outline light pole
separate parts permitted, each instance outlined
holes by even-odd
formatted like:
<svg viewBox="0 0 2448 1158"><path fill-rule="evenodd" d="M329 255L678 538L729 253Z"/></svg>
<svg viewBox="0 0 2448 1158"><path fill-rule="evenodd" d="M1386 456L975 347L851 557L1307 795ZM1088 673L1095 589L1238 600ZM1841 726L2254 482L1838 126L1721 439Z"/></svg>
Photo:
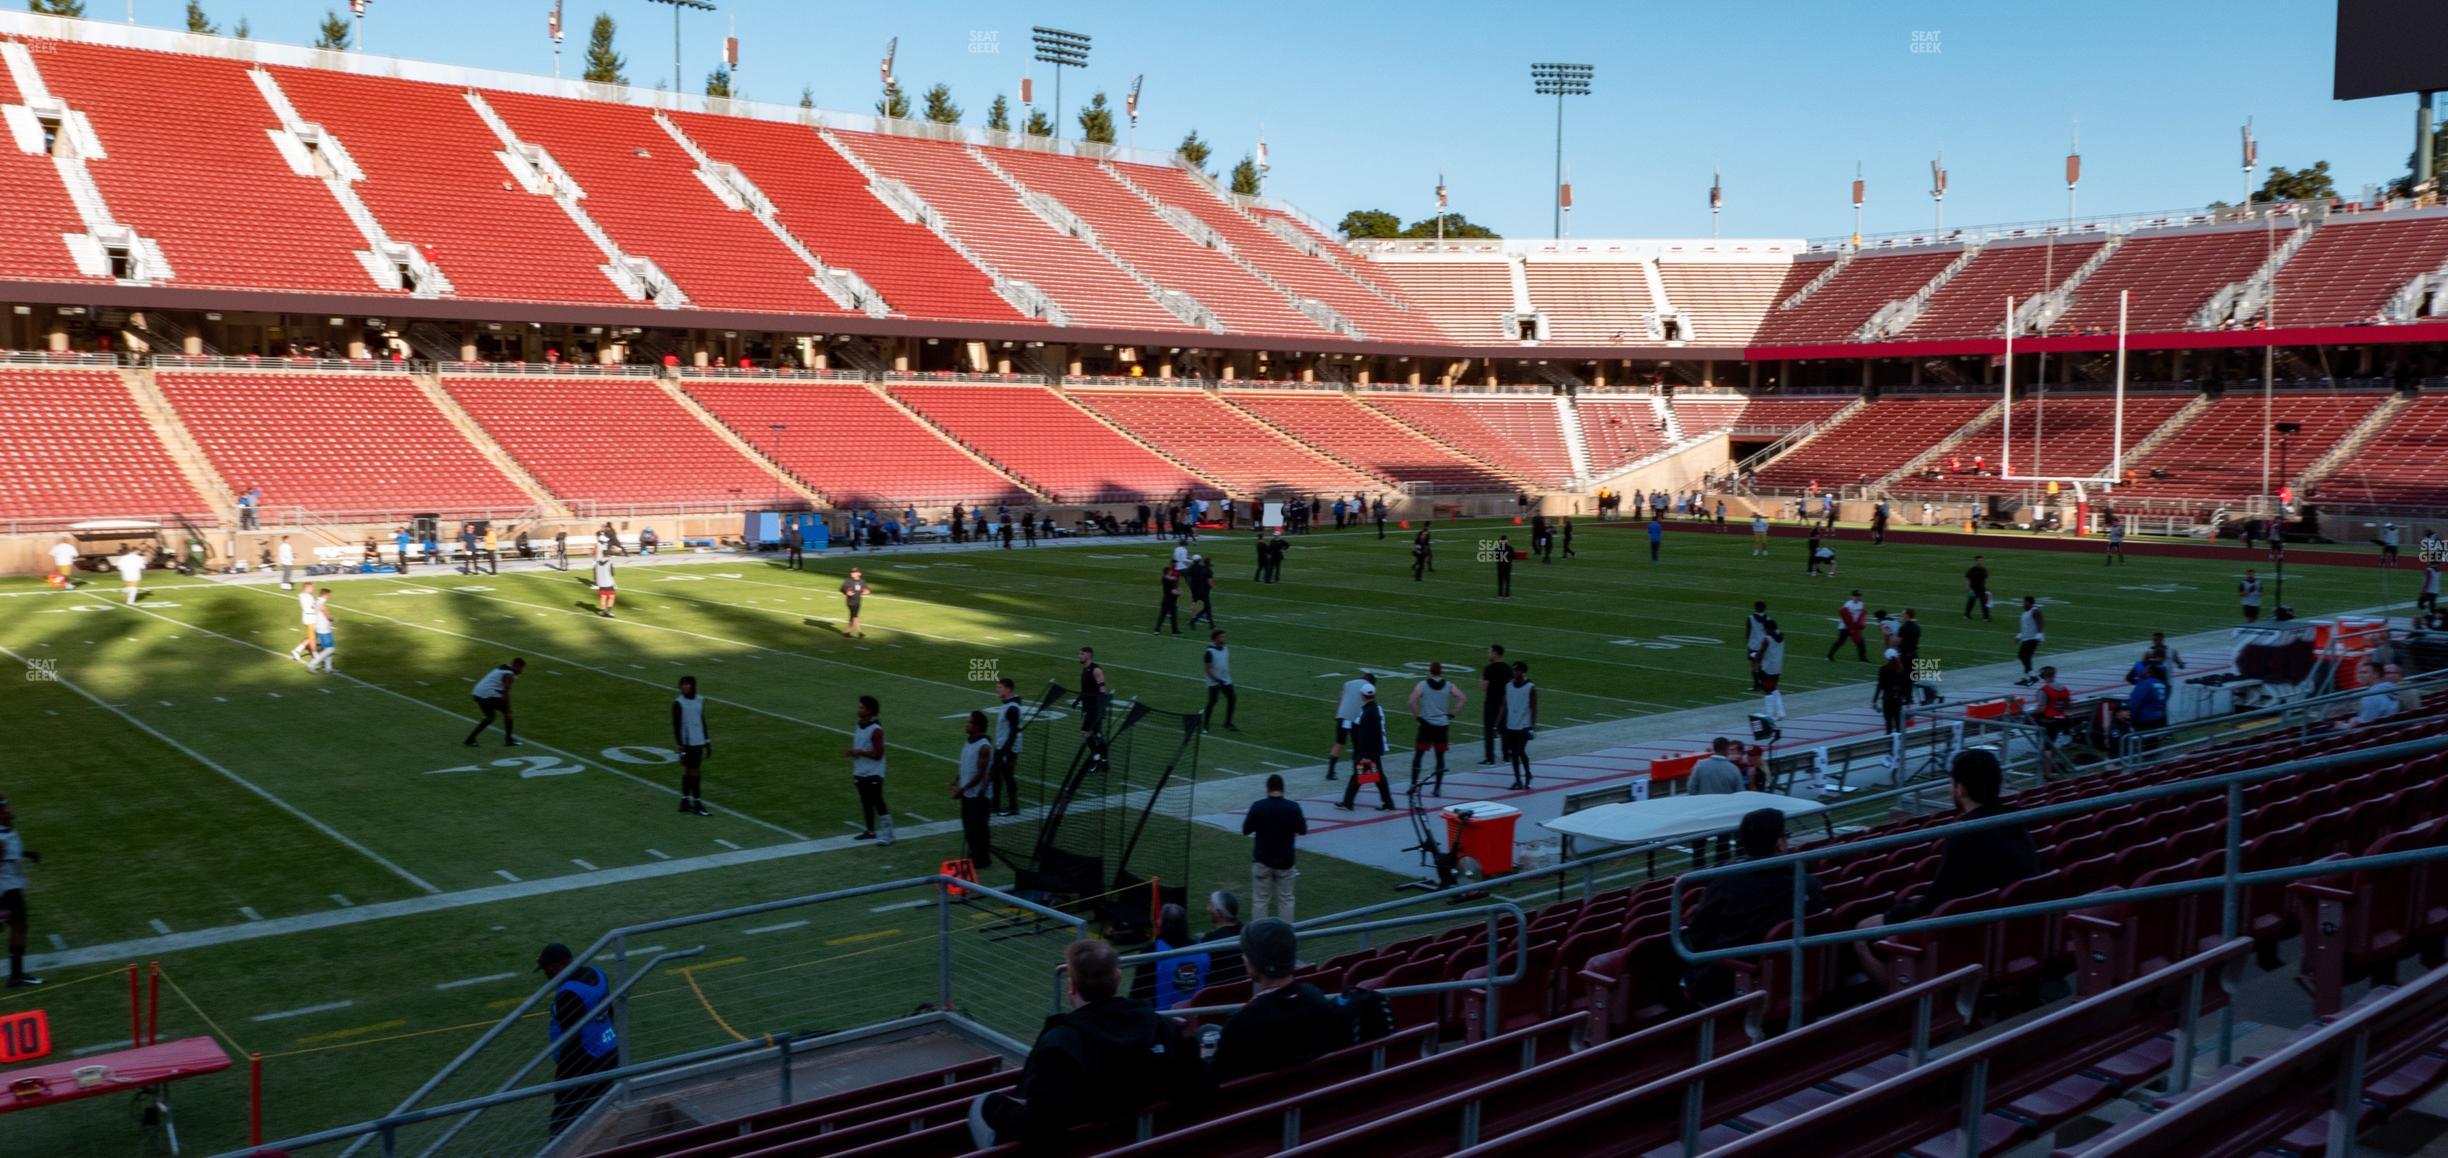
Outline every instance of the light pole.
<svg viewBox="0 0 2448 1158"><path fill-rule="evenodd" d="M2284 597L2285 536L2286 512L2284 498L2273 491L2271 495L2275 514L2270 529L2275 577L2275 618L2282 621L2293 617ZM2286 478L2288 453L2291 436L2300 430L2300 424L2292 422L2280 422L2273 425L2279 443L2280 479ZM2282 490L2286 485L2283 481L2279 485Z"/></svg>
<svg viewBox="0 0 2448 1158"><path fill-rule="evenodd" d="M1063 70L1070 68L1085 68L1093 39L1089 35L1040 26L1032 27L1035 60L1052 66L1055 71L1055 108L1052 126L1055 140L1062 136L1061 113L1061 90Z"/></svg>
<svg viewBox="0 0 2448 1158"><path fill-rule="evenodd" d="M707 0L652 0L670 5L674 12L674 67L672 92L676 96L683 91L682 55L681 50L681 13L684 8L713 12L717 6Z"/></svg>
<svg viewBox="0 0 2448 1158"><path fill-rule="evenodd" d="M1943 165L1943 156L1942 152L1931 162L1931 173L1932 183L1930 192L1933 199L1935 214L1935 236L1942 239L1944 235L1943 201L1947 191L1948 174Z"/></svg>
<svg viewBox="0 0 2448 1158"><path fill-rule="evenodd" d="M363 20L369 0L351 0L350 4L353 24L351 39L351 50L363 52L363 37L362 32ZM132 20L133 4L131 0L131 24Z"/></svg>
<svg viewBox="0 0 2448 1158"><path fill-rule="evenodd" d="M1592 65L1548 62L1532 64L1531 69L1535 94L1554 95L1557 99L1553 230L1556 237L1561 239L1562 231L1561 222L1564 209L1564 187L1562 153L1564 97L1572 95L1591 95L1594 70Z"/></svg>

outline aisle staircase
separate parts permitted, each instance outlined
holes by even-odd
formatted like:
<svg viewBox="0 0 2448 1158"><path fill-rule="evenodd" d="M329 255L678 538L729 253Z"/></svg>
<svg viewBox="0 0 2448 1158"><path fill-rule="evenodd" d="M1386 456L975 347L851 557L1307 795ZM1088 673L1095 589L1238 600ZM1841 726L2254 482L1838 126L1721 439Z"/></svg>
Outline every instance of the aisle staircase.
<svg viewBox="0 0 2448 1158"><path fill-rule="evenodd" d="M410 374L410 379L433 407L493 466L529 497L546 517L567 517L570 513L569 506L551 492L497 442L447 391L436 374L419 372Z"/></svg>
<svg viewBox="0 0 2448 1158"><path fill-rule="evenodd" d="M236 528L239 523L235 492L231 484L222 477L161 391L150 367L120 367L117 372L141 413L192 488L210 507L225 527Z"/></svg>

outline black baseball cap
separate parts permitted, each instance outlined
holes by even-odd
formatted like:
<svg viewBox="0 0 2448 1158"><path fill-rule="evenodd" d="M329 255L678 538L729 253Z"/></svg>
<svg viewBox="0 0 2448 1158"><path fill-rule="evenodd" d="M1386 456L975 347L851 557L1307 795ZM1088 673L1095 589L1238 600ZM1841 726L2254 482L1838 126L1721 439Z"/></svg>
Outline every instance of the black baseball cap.
<svg viewBox="0 0 2448 1158"><path fill-rule="evenodd" d="M573 958L572 951L563 943L553 942L544 946L537 957L537 971L552 974L556 973Z"/></svg>

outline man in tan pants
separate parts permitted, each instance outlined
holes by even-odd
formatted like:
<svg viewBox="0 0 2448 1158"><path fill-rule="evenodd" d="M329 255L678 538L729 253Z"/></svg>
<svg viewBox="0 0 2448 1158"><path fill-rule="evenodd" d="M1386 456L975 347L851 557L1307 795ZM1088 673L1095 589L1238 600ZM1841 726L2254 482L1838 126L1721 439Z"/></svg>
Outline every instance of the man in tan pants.
<svg viewBox="0 0 2448 1158"><path fill-rule="evenodd" d="M1245 815L1242 833L1253 837L1252 896L1251 920L1271 915L1291 924L1295 919L1294 889L1298 874L1294 850L1295 837L1306 835L1305 817L1299 805L1285 797L1285 783L1280 775L1269 775L1266 784L1267 795L1252 805Z"/></svg>

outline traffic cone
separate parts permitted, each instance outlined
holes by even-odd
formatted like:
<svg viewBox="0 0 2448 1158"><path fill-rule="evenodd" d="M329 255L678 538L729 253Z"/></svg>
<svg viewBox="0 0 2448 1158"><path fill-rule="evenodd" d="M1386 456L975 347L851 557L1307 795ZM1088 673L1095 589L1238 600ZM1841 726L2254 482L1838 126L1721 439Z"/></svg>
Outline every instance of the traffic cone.
<svg viewBox="0 0 2448 1158"><path fill-rule="evenodd" d="M1512 525L1518 526L1523 524L1523 519L1517 515L1512 518Z"/></svg>
<svg viewBox="0 0 2448 1158"><path fill-rule="evenodd" d="M1408 520L1406 519L1398 522L1398 529L1407 531L1409 528Z"/></svg>

